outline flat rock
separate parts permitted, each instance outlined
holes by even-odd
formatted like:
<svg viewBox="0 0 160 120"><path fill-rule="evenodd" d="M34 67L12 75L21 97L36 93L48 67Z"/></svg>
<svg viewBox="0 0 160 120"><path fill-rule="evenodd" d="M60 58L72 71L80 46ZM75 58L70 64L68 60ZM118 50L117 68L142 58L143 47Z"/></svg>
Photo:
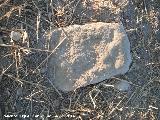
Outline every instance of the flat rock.
<svg viewBox="0 0 160 120"><path fill-rule="evenodd" d="M50 50L57 48L54 53L50 57L48 64L49 68L48 69L50 78L58 89L64 91L71 91L76 89L82 87L92 84L97 83L112 77L113 76L126 73L128 71L131 61L130 48L130 44L127 36L121 23L108 23L99 22L95 23L91 23L83 25L73 25L63 28L59 28L54 30L50 35L49 44Z"/></svg>

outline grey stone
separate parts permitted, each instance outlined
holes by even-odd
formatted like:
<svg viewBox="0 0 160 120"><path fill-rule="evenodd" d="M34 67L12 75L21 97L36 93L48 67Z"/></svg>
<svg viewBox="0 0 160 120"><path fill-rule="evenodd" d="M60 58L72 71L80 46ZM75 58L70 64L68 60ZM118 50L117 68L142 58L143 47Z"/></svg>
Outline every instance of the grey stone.
<svg viewBox="0 0 160 120"><path fill-rule="evenodd" d="M121 91L128 91L131 87L131 86L128 81L124 80L119 81L117 84L114 85L115 88Z"/></svg>
<svg viewBox="0 0 160 120"><path fill-rule="evenodd" d="M73 25L63 28L59 28L50 33L49 46L51 51L57 47L54 53L50 57L48 64L48 71L50 79L53 80L54 85L60 90L65 91L71 91L81 87L88 86L86 85L97 83L112 77L113 76L126 73L128 71L131 60L130 49L130 45L129 41L122 24L120 23L108 23L99 22L95 23L91 23L83 25Z"/></svg>
<svg viewBox="0 0 160 120"><path fill-rule="evenodd" d="M12 31L11 32L11 36L10 34L11 40L18 41L22 38L22 34L20 32Z"/></svg>

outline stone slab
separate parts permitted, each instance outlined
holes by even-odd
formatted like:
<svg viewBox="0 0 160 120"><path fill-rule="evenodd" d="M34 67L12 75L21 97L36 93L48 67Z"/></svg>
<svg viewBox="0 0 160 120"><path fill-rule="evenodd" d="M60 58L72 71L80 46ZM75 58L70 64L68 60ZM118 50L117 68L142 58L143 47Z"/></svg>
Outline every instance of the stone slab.
<svg viewBox="0 0 160 120"><path fill-rule="evenodd" d="M80 87L83 87L88 85L97 83L110 78L116 75L125 74L129 70L129 66L131 62L130 43L123 27L122 23L108 23L98 22L96 23L90 23L83 25L73 25L63 28L59 28L54 30L50 35L49 44L50 50L57 48L50 58L48 62L48 71L50 79L52 80L54 84L59 90L66 91L71 91L76 89Z"/></svg>

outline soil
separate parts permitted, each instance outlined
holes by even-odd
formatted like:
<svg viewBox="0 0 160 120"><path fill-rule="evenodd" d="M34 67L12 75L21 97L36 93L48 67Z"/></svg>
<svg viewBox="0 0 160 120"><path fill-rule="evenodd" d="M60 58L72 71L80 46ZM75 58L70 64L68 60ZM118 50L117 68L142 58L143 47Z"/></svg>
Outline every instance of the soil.
<svg viewBox="0 0 160 120"><path fill-rule="evenodd" d="M39 120L43 119L76 120L122 120L120 119L131 120L139 119L146 120L160 120L160 38L160 4L159 0L150 1L148 0L120 0L125 2L123 4L117 0L106 0L104 3L103 0L65 0L1 0L0 3L0 119L5 120L15 119L16 120L20 120L24 118L26 120L35 119ZM55 29L55 28L67 26L74 24L84 24L90 22L114 22L112 21L122 22L124 26L131 44L132 63L128 72L124 75L119 75L100 83L81 88L69 93L64 93L56 89L53 83L48 78L47 67L47 59L51 52L47 49L39 49L38 45L44 35ZM126 92L122 92L111 86L122 80L125 80L129 82L132 88ZM17 31L22 33L22 38L18 41L11 41L10 35L12 31ZM25 31L28 35L26 39L24 35Z"/></svg>

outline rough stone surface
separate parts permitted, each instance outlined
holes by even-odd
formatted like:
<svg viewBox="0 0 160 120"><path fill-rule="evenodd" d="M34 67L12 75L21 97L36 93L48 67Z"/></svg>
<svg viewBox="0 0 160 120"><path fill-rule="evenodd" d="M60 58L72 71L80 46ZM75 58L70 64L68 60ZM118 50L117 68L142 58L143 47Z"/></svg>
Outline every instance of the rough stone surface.
<svg viewBox="0 0 160 120"><path fill-rule="evenodd" d="M49 65L49 75L51 80L53 80L55 86L59 89L63 91L71 91L81 87L88 86L86 85L97 83L104 80L116 75L125 73L128 71L131 61L130 48L130 44L122 24L120 23L108 23L99 22L95 23L91 23L83 25L72 25L65 28L60 28L53 31L50 35L50 39L49 46L51 51L61 42L62 42L55 51L50 58L48 63Z"/></svg>

